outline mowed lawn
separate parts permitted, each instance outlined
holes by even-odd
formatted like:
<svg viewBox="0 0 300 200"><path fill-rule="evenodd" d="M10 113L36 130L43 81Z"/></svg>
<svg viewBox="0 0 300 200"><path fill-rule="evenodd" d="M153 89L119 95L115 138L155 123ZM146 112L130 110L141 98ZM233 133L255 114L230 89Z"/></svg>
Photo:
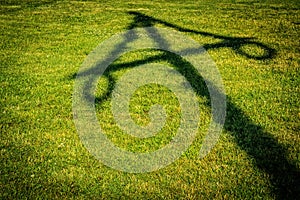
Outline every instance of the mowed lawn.
<svg viewBox="0 0 300 200"><path fill-rule="evenodd" d="M124 1L118 0L104 1L1 0L0 5L0 148L0 199L268 199L296 199L300 194L300 111L299 107L300 89L300 74L299 70L300 52L299 32L300 24L300 3L295 0L271 0L261 1L249 0L149 1ZM87 55L101 43L115 34L134 28L147 26L161 27L177 31L198 42L205 48L216 64L222 77L227 99L227 114L223 131L217 144L207 156L201 159L198 154L208 129L211 117L210 99L205 85L200 75L195 73L191 65L177 56L165 51L144 49L124 54L110 66L99 81L96 93L96 109L99 123L111 141L120 148L134 152L150 152L161 148L169 142L176 132L180 118L180 106L174 94L166 88L156 85L147 85L137 90L130 102L131 117L140 125L146 125L149 121L148 112L152 104L159 103L166 107L167 120L163 129L154 138L138 139L127 135L116 125L111 110L111 94L118 79L125 73L142 64L149 63L161 63L177 69L190 83L198 97L200 110L199 129L195 140L188 150L175 162L162 169L147 173L127 173L107 167L89 153L80 140L73 121L72 98L76 75Z"/></svg>

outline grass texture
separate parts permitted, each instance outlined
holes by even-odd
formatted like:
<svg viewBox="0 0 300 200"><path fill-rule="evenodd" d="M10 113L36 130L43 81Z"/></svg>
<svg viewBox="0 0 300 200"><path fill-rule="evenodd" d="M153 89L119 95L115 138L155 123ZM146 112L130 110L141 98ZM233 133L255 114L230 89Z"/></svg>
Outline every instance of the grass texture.
<svg viewBox="0 0 300 200"><path fill-rule="evenodd" d="M260 1L251 0L147 1L102 1L2 0L0 4L0 137L0 199L186 199L295 199L299 197L300 173L300 112L299 108L300 80L299 64L300 52L299 36L300 14L298 1L279 1L274 0ZM122 31L145 26L163 27L179 31L203 45L214 61L222 76L227 98L227 114L224 129L218 143L205 158L199 159L198 154L209 124L211 115L206 87L200 77L194 74L189 64L172 54L157 50L143 50L126 53L112 64L99 81L96 96L96 107L99 123L110 139L118 146L129 151L146 152L157 150L168 143L180 120L180 107L176 98L167 88L156 85L147 85L138 89L132 97L130 104L131 115L138 125L146 125L149 121L148 112L152 104L159 103L164 106L168 115L165 127L157 136L145 139L137 139L129 136L118 128L111 112L111 93L118 79L127 71L140 64L153 62L167 64L182 73L193 87L197 95L201 114L198 133L195 141L185 153L174 163L162 169L149 173L136 174L117 171L106 166L92 156L81 142L74 125L72 110L72 98L74 82L78 70L86 57L99 43Z"/></svg>

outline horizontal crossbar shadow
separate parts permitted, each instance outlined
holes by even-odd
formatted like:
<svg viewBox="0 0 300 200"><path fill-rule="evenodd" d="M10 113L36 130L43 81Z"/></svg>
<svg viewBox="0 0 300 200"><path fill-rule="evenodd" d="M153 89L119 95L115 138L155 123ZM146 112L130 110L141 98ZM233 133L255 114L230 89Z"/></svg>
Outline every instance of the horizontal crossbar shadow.
<svg viewBox="0 0 300 200"><path fill-rule="evenodd" d="M276 50L260 42L254 41L254 38L250 37L232 37L220 35L202 31L198 31L185 28L176 25L165 21L148 16L139 12L131 11L127 13L134 16L134 23L131 23L128 29L131 29L139 27L144 27L153 26L156 24L161 24L179 31L182 32L198 34L203 36L215 38L221 40L220 42L212 44L204 44L203 46L206 50L210 49L223 48L232 48L235 52L248 58L259 60L272 59L276 54ZM247 45L254 45L265 52L261 55L249 54L251 53L244 51L243 47ZM192 50L186 50L190 52Z"/></svg>

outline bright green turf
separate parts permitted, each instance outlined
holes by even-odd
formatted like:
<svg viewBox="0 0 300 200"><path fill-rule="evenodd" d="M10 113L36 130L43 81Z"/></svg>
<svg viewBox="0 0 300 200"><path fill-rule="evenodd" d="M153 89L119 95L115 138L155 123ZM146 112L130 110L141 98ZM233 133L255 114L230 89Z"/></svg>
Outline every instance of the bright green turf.
<svg viewBox="0 0 300 200"><path fill-rule="evenodd" d="M300 92L299 65L300 50L299 38L300 14L298 1L246 1L223 0L177 1L96 1L5 0L0 2L0 85L0 125L1 129L0 142L0 199L32 199L74 198L97 199L101 198L142 199L208 199L217 198L231 199L235 198L252 199L295 198L299 192L300 145L299 126L300 122L299 97ZM190 149L172 165L158 171L142 174L128 174L108 168L92 157L82 144L75 129L72 112L72 98L74 79L80 66L88 54L102 41L119 32L138 26L150 25L151 20L159 27L180 27L182 32L205 46L219 69L223 79L228 101L227 117L223 133L217 145L203 160L197 157L210 120L210 109L207 105L208 99L200 94L206 89L195 88L198 94L201 111L199 134ZM178 101L166 88L151 85L140 88L135 94L131 102L132 115L138 124L146 124L148 120L147 111L153 103L167 101L166 106L170 115L164 131L154 139L136 140L120 131L113 120L110 108L110 96L104 96L113 88L113 83L101 78L99 82L97 109L101 125L111 139L120 147L131 151L144 152L156 150L167 143L172 135L170 130L176 130L178 123ZM106 74L116 81L128 68L121 64L157 56L155 62L166 63L183 73L193 86L197 86L197 78L191 73L185 71L188 67L177 61L174 55L154 50L128 53L113 64ZM239 37L253 37L255 42L243 46L243 50L252 56L248 57L234 50L242 41ZM261 44L273 50L270 58L258 59L265 51L255 44ZM212 45L223 40L218 36L230 37L224 45ZM139 21L133 21L136 14L140 15Z"/></svg>

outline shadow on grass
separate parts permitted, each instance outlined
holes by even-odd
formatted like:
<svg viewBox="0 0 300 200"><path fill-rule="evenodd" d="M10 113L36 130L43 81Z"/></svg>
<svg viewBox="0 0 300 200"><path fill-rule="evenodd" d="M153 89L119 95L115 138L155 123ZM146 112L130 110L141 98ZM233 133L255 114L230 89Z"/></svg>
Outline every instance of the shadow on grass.
<svg viewBox="0 0 300 200"><path fill-rule="evenodd" d="M162 24L168 27L170 27L181 32L192 33L210 37L223 40L217 43L211 44L206 44L202 46L207 50L209 49L224 48L232 48L235 52L244 56L248 58L259 60L271 59L276 55L276 51L264 44L259 42L253 41L254 38L248 37L232 37L224 36L207 32L193 30L184 28L165 21L154 18L138 12L130 11L129 14L134 15L134 22L127 28L130 29L141 27L153 26L156 24ZM255 55L245 51L242 47L246 45L255 45L263 50L264 53L261 55ZM188 52L192 52L189 49Z"/></svg>
<svg viewBox="0 0 300 200"><path fill-rule="evenodd" d="M271 133L264 131L262 127L256 124L238 107L231 101L231 97L227 97L227 115L224 129L233 135L237 144L254 160L254 164L263 171L269 174L272 185L274 190L274 194L280 199L295 198L299 195L300 174L294 162L287 159L287 150L273 137ZM250 59L261 60L272 59L276 54L275 50L260 42L253 41L253 38L229 37L206 32L196 31L184 28L146 15L138 12L129 12L129 14L134 16L134 21L128 26L128 30L133 28L154 26L156 24L161 24L181 32L188 32L211 37L218 39L222 41L214 44L206 44L202 47L206 49L227 48L231 48L237 53ZM167 61L175 66L178 71L187 79L198 95L210 99L208 91L205 82L192 65L178 56L169 52L161 51L159 55L150 56L145 59L126 63L116 64L112 64L104 74L110 83L107 93L99 97L96 97L96 103L100 104L110 96L114 88L116 81L111 75L112 72L120 69L136 67L142 64L160 61ZM252 55L242 49L243 45L255 45L264 50L263 55ZM119 52L119 49L125 47L127 43L132 42L128 39L124 39L124 42L115 48L115 53ZM101 64L101 63L93 69L88 70L76 75L84 76L94 72ZM193 52L191 49L186 52Z"/></svg>

